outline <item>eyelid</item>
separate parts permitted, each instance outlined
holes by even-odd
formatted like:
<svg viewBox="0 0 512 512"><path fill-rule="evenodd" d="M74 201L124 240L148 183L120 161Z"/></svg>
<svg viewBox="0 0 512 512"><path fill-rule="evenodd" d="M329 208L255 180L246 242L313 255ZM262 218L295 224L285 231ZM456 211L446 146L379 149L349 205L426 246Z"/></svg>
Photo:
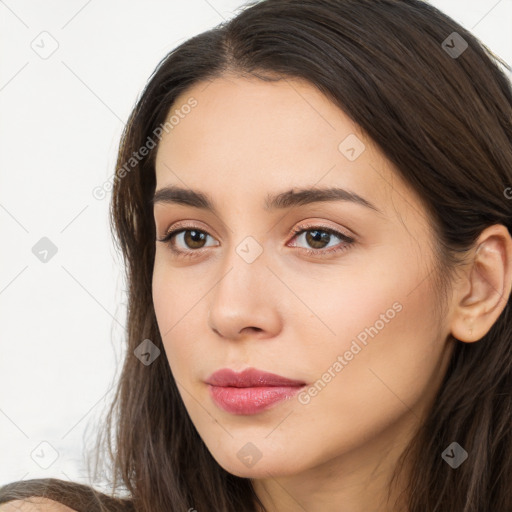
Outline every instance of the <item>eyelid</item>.
<svg viewBox="0 0 512 512"><path fill-rule="evenodd" d="M323 231L339 239L341 241L334 246L329 248L314 248L300 247L293 245L290 247L296 247L302 254L314 257L316 259L320 259L324 258L329 259L335 258L351 248L357 242L358 238L346 233L344 229L335 228L326 225L321 220L298 223L287 236L294 240L304 233L310 231ZM169 246L170 251L178 258L191 260L197 257L201 257L210 246L203 247L196 249L176 249L174 245L176 237L182 233L188 231L199 231L216 240L217 239L206 230L197 225L197 221L188 221L194 223L190 225L185 221L180 221L167 230L163 238L157 240Z"/></svg>
<svg viewBox="0 0 512 512"><path fill-rule="evenodd" d="M353 232L339 227L332 227L326 224L321 220L314 220L310 221L302 221L295 225L289 232L287 236L291 237L299 232L299 229L306 230L317 228L324 229L328 231L333 231L338 233L349 239L356 239L357 235ZM218 238L210 233L210 228L201 228L199 221L178 221L166 230L160 241L165 238L166 238L169 233L174 232L180 229L195 229L206 233L211 236ZM186 223L190 222L190 224Z"/></svg>
<svg viewBox="0 0 512 512"><path fill-rule="evenodd" d="M344 228L329 226L324 221L318 220L300 222L290 231L288 235L289 237L296 236L303 231L306 231L315 229L320 230L324 230L331 233L337 236L341 235L345 238L355 241L357 236Z"/></svg>
<svg viewBox="0 0 512 512"><path fill-rule="evenodd" d="M166 238L169 233L178 231L179 230L196 230L204 232L213 237L218 238L210 233L211 229L205 227L201 227L201 221L195 221L189 220L191 221L179 221L173 224L167 229L165 231L162 239Z"/></svg>
<svg viewBox="0 0 512 512"><path fill-rule="evenodd" d="M302 253L315 258L324 259L330 259L338 257L343 253L352 248L357 243L357 238L347 234L343 230L327 226L318 221L311 224L300 224L292 230L292 240L296 239L304 233L310 231L322 231L334 236L340 240L340 242L334 246L329 248L321 248L317 249L311 248L297 247ZM294 244L292 247L296 247Z"/></svg>
<svg viewBox="0 0 512 512"><path fill-rule="evenodd" d="M218 242L218 238L210 233L210 228L203 228L200 221L194 220L187 221L179 221L173 224L167 229L162 237L155 239L168 247L177 257L186 258L192 258L200 256L211 246L204 247L197 249L177 249L173 247L176 237L182 233L188 231L199 231Z"/></svg>

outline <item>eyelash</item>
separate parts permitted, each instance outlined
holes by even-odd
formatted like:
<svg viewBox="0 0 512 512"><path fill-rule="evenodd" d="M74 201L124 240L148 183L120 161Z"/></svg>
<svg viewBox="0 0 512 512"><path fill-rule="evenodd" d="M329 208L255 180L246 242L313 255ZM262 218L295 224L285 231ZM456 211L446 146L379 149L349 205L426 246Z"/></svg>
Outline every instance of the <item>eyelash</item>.
<svg viewBox="0 0 512 512"><path fill-rule="evenodd" d="M329 227L321 226L306 226L302 225L296 227L291 233L293 239L306 232L311 231L317 231L324 232L337 237L341 239L345 244L340 247L328 250L320 249L307 249L301 248L299 249L309 256L324 257L330 256L333 254L343 252L348 249L355 241L355 239ZM169 246L172 252L179 257L190 258L199 257L207 248L184 250L176 249L173 245L173 239L180 233L188 231L196 231L211 236L205 231L194 226L180 227L168 232L163 238L157 240L164 243Z"/></svg>

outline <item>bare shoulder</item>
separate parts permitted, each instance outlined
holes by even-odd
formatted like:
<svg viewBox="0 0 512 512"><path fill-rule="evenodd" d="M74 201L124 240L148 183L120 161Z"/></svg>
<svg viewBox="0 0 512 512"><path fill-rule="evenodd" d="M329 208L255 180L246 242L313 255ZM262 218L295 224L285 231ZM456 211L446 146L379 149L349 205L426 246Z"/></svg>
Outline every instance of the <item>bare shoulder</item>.
<svg viewBox="0 0 512 512"><path fill-rule="evenodd" d="M33 497L29 498L26 498L22 500L14 500L0 505L0 512L76 512L76 511L56 501L41 497Z"/></svg>

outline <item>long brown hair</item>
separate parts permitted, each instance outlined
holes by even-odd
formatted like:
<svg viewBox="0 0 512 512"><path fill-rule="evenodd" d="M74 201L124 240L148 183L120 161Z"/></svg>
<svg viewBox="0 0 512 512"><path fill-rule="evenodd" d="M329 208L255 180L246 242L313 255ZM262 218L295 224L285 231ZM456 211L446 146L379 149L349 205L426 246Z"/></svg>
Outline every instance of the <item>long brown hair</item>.
<svg viewBox="0 0 512 512"><path fill-rule="evenodd" d="M371 138L423 201L437 236L434 244L440 271L436 277L440 291L445 292L463 251L471 247L485 227L501 223L511 231L512 141L512 86L499 64L507 65L461 25L422 0L265 0L246 5L234 18L181 44L160 62L132 112L121 139L111 200L111 226L124 259L129 293L127 328L127 351L118 388L97 446L112 463L112 497L119 488L127 492L132 499L99 505L91 510L133 510L140 512L191 510L234 512L259 510L251 480L230 474L217 464L195 429L182 402L166 357L159 357L148 367L134 357L134 349L147 338L164 352L152 302L152 273L155 251L155 230L151 200L155 187L155 149L129 167L125 165L164 125L178 95L194 84L228 74L271 80L290 77L304 79L318 88ZM412 463L405 496L409 512L471 512L512 511L512 323L509 299L503 312L487 334L476 343L457 343L447 372L429 416L403 454ZM456 471L440 457L444 449L456 440L471 456ZM0 493L0 502L24 496L6 486Z"/></svg>

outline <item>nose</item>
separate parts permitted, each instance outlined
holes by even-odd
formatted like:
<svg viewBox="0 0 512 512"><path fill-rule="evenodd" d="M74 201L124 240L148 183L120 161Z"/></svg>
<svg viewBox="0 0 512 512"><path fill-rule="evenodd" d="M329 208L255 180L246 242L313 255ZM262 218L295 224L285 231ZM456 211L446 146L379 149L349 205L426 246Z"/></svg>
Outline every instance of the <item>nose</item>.
<svg viewBox="0 0 512 512"><path fill-rule="evenodd" d="M274 337L280 331L282 315L279 310L278 281L266 265L266 261L262 254L256 260L248 263L234 250L226 262L221 276L209 295L210 299L208 318L208 326L219 336L227 340L240 340L249 336L261 339Z"/></svg>

